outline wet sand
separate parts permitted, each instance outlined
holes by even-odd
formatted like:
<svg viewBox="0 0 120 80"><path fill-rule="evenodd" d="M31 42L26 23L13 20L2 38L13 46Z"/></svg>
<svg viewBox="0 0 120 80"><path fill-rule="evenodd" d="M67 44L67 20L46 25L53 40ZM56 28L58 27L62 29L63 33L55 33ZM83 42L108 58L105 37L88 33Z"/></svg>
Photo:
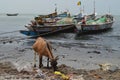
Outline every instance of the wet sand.
<svg viewBox="0 0 120 80"><path fill-rule="evenodd" d="M88 44L89 43L80 43L79 45L67 43L57 43L50 40L54 49L53 50L54 56L59 56L58 65L58 69L59 71L64 73L65 74L71 74L76 75L78 76L83 75L84 80L119 80L120 78L120 58L120 54L116 50L108 48L102 49L101 50L101 46ZM2 80L5 78L8 80L9 80L12 78L21 78L21 80L25 78L26 79L31 80L31 79L34 75L34 73L22 72L23 73L18 72L17 68L16 67L12 68L11 67L10 64L17 64L20 67L24 66L27 64L31 64L33 67L33 58L34 56L33 51L30 45L33 43L31 41L23 40L20 41L16 41L4 43L1 42L0 47L0 64L3 66L0 66L0 75ZM106 63L117 66L118 68L118 69L112 72L110 71L104 71L100 70L100 68L99 64L103 64L101 63ZM41 69L45 72L49 71L48 75L51 76L49 75L53 76L53 73L51 69L50 70L45 68ZM43 63L45 67L46 65L46 58L44 58ZM37 67L38 65L38 57L37 59ZM7 62L7 64L3 64L6 63ZM25 45L27 44L28 46ZM114 52L114 56L113 54Z"/></svg>

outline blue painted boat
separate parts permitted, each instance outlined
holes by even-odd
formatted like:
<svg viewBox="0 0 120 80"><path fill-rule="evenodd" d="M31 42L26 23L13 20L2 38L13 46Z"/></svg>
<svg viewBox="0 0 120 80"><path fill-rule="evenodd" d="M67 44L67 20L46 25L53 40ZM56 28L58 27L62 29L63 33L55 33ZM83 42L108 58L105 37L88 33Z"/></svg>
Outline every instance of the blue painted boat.
<svg viewBox="0 0 120 80"><path fill-rule="evenodd" d="M28 36L36 36L37 34L37 32L33 31L24 30L20 30L20 34L21 33Z"/></svg>
<svg viewBox="0 0 120 80"><path fill-rule="evenodd" d="M58 33L70 33L75 31L76 29L75 25L73 24L68 24L64 25L55 25L57 26L53 25L55 26L50 26L38 27L38 26L34 28L34 30L33 31L29 30L20 30L20 33L28 36L44 36Z"/></svg>

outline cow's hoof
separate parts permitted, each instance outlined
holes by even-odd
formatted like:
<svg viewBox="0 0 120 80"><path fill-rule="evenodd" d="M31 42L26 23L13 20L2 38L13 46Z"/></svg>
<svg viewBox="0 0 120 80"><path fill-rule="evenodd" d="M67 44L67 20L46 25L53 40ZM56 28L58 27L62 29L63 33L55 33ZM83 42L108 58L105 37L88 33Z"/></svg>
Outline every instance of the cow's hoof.
<svg viewBox="0 0 120 80"><path fill-rule="evenodd" d="M36 67L36 65L33 66Z"/></svg>

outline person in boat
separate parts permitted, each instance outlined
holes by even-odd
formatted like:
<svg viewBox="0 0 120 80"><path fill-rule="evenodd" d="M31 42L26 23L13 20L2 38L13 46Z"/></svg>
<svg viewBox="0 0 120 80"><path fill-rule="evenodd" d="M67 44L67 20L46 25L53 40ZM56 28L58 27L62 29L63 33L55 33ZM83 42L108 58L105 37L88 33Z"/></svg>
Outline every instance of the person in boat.
<svg viewBox="0 0 120 80"><path fill-rule="evenodd" d="M82 24L86 24L85 16L84 18L83 16L81 23L82 21Z"/></svg>
<svg viewBox="0 0 120 80"><path fill-rule="evenodd" d="M41 17L35 17L36 24L39 25L44 25L43 20Z"/></svg>

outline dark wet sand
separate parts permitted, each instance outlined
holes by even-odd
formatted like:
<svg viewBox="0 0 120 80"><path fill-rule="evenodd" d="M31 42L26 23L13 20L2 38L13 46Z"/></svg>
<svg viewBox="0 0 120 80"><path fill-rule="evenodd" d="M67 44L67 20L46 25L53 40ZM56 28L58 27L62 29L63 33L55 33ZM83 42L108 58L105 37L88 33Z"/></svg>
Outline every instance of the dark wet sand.
<svg viewBox="0 0 120 80"><path fill-rule="evenodd" d="M58 65L59 68L58 69L59 71L64 73L65 74L71 74L79 76L79 75L83 75L84 79L87 80L119 80L120 78L120 71L119 69L114 71L115 72L105 71L100 70L99 64L106 63L107 63L118 66L119 68L120 64L120 58L119 54L115 53L116 52L114 50L110 49L101 50L99 46L91 45L87 45L86 43L82 44L79 46L74 45L57 43L57 44L51 41L52 42L52 46L56 49L53 50L53 52L55 56L59 56ZM8 80L9 80L12 78L22 78L20 79L24 78L30 80L31 80L30 78L34 76L33 73L23 72L22 73L18 72L16 68L12 69L10 65L11 64L4 64L5 62L9 62L13 64L15 63L19 65L19 67L25 66L27 64L32 64L33 66L33 55L34 57L33 51L31 48L31 46L25 46L26 42L25 44L26 41L22 41L18 42L14 41L14 42L1 43L0 46L0 64L3 66L0 66L0 70L1 80L4 80L5 77ZM53 76L53 72L51 70L45 69L44 68L41 70L45 70L45 72L49 71L48 75L49 75ZM45 67L46 65L46 59L45 57L43 61L44 65ZM114 52L115 54L113 55ZM38 64L38 59L37 62Z"/></svg>

